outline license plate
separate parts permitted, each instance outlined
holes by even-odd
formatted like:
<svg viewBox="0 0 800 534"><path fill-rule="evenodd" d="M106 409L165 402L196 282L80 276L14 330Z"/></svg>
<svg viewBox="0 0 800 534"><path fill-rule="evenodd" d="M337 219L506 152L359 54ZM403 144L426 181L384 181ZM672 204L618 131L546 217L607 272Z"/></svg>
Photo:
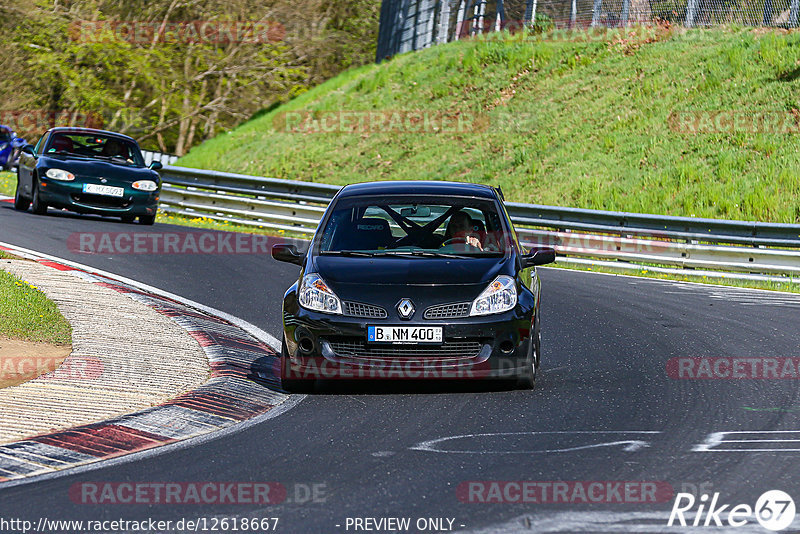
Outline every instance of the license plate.
<svg viewBox="0 0 800 534"><path fill-rule="evenodd" d="M83 184L83 192L93 194L108 196L121 197L124 195L124 188L120 187L107 186L103 185L95 184Z"/></svg>
<svg viewBox="0 0 800 534"><path fill-rule="evenodd" d="M367 326L367 338L369 342L384 343L412 344L423 343L441 343L443 338L443 327L411 327L389 326Z"/></svg>

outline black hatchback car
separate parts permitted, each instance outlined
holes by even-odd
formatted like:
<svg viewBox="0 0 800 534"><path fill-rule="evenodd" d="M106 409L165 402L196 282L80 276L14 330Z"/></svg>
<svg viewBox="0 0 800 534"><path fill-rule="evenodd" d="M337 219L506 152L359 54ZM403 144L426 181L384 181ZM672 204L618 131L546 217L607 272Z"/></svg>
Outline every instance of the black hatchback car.
<svg viewBox="0 0 800 534"><path fill-rule="evenodd" d="M157 172L161 165L158 161L146 166L138 145L132 138L118 133L94 129L59 127L48 130L34 146L28 145L23 148L18 164L15 208L24 211L31 205L34 213L45 214L49 206L77 212L120 217L126 222L132 222L138 217L140 224L152 225L156 217L161 186L161 180Z"/></svg>
<svg viewBox="0 0 800 534"><path fill-rule="evenodd" d="M342 187L328 207L306 253L300 253L294 244L277 244L272 249L273 258L301 265L300 277L286 292L283 303L283 341L281 375L286 390L307 390L319 379L459 379L482 378L512 380L521 387L533 388L540 359L540 283L535 267L556 260L552 247L523 252L498 190L488 186L462 183L415 181L411 182L375 182Z"/></svg>

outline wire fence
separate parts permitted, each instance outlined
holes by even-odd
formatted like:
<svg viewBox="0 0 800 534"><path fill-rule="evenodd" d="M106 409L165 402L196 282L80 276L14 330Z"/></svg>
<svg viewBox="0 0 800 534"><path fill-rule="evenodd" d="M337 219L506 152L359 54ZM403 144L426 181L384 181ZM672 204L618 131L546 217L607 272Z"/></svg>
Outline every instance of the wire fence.
<svg viewBox="0 0 800 534"><path fill-rule="evenodd" d="M534 32L543 32L551 29L603 27L620 27L664 21L689 27L729 24L788 28L797 27L800 0L383 0L376 60L380 61L397 54L494 31L505 30L516 32L525 28Z"/></svg>

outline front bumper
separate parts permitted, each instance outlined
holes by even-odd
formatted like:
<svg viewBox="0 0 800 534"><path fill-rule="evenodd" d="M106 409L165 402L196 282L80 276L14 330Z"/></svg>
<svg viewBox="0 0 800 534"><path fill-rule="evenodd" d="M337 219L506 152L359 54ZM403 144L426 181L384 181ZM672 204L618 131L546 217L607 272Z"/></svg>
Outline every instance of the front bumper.
<svg viewBox="0 0 800 534"><path fill-rule="evenodd" d="M534 310L518 306L512 311L491 316L459 318L442 321L430 320L408 321L375 320L314 312L301 308L294 302L284 302L284 332L285 348L281 377L289 380L337 379L459 379L512 379L524 374L529 367ZM443 330L443 344L377 344L367 342L367 325L386 326L441 326Z"/></svg>
<svg viewBox="0 0 800 534"><path fill-rule="evenodd" d="M39 195L44 203L55 208L68 210L80 213L121 216L126 215L133 217L155 215L157 210L160 191L150 192L137 191L128 186L124 187L124 193L122 197L114 197L101 195L87 194L83 192L83 181L67 182L43 178L40 182Z"/></svg>

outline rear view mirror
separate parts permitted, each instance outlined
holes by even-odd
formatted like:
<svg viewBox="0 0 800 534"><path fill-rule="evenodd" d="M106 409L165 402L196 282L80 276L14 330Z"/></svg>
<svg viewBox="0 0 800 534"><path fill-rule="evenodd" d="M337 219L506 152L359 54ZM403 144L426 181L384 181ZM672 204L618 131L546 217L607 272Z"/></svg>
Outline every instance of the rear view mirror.
<svg viewBox="0 0 800 534"><path fill-rule="evenodd" d="M549 247L544 247L542 248L533 249L530 254L522 256L522 268L524 268L541 265L552 263L556 260L556 253L554 249Z"/></svg>
<svg viewBox="0 0 800 534"><path fill-rule="evenodd" d="M161 162L157 161L153 161L149 166L150 169L155 170L159 170L163 168L163 164Z"/></svg>
<svg viewBox="0 0 800 534"><path fill-rule="evenodd" d="M401 217L408 218L414 217L423 218L431 216L431 208L428 206L416 206L412 207L401 208Z"/></svg>
<svg viewBox="0 0 800 534"><path fill-rule="evenodd" d="M32 145L26 145L22 147L21 151L32 156L36 155L34 148Z"/></svg>
<svg viewBox="0 0 800 534"><path fill-rule="evenodd" d="M272 256L274 260L295 264L301 266L305 255L299 252L296 246L289 244L277 244L272 247Z"/></svg>

